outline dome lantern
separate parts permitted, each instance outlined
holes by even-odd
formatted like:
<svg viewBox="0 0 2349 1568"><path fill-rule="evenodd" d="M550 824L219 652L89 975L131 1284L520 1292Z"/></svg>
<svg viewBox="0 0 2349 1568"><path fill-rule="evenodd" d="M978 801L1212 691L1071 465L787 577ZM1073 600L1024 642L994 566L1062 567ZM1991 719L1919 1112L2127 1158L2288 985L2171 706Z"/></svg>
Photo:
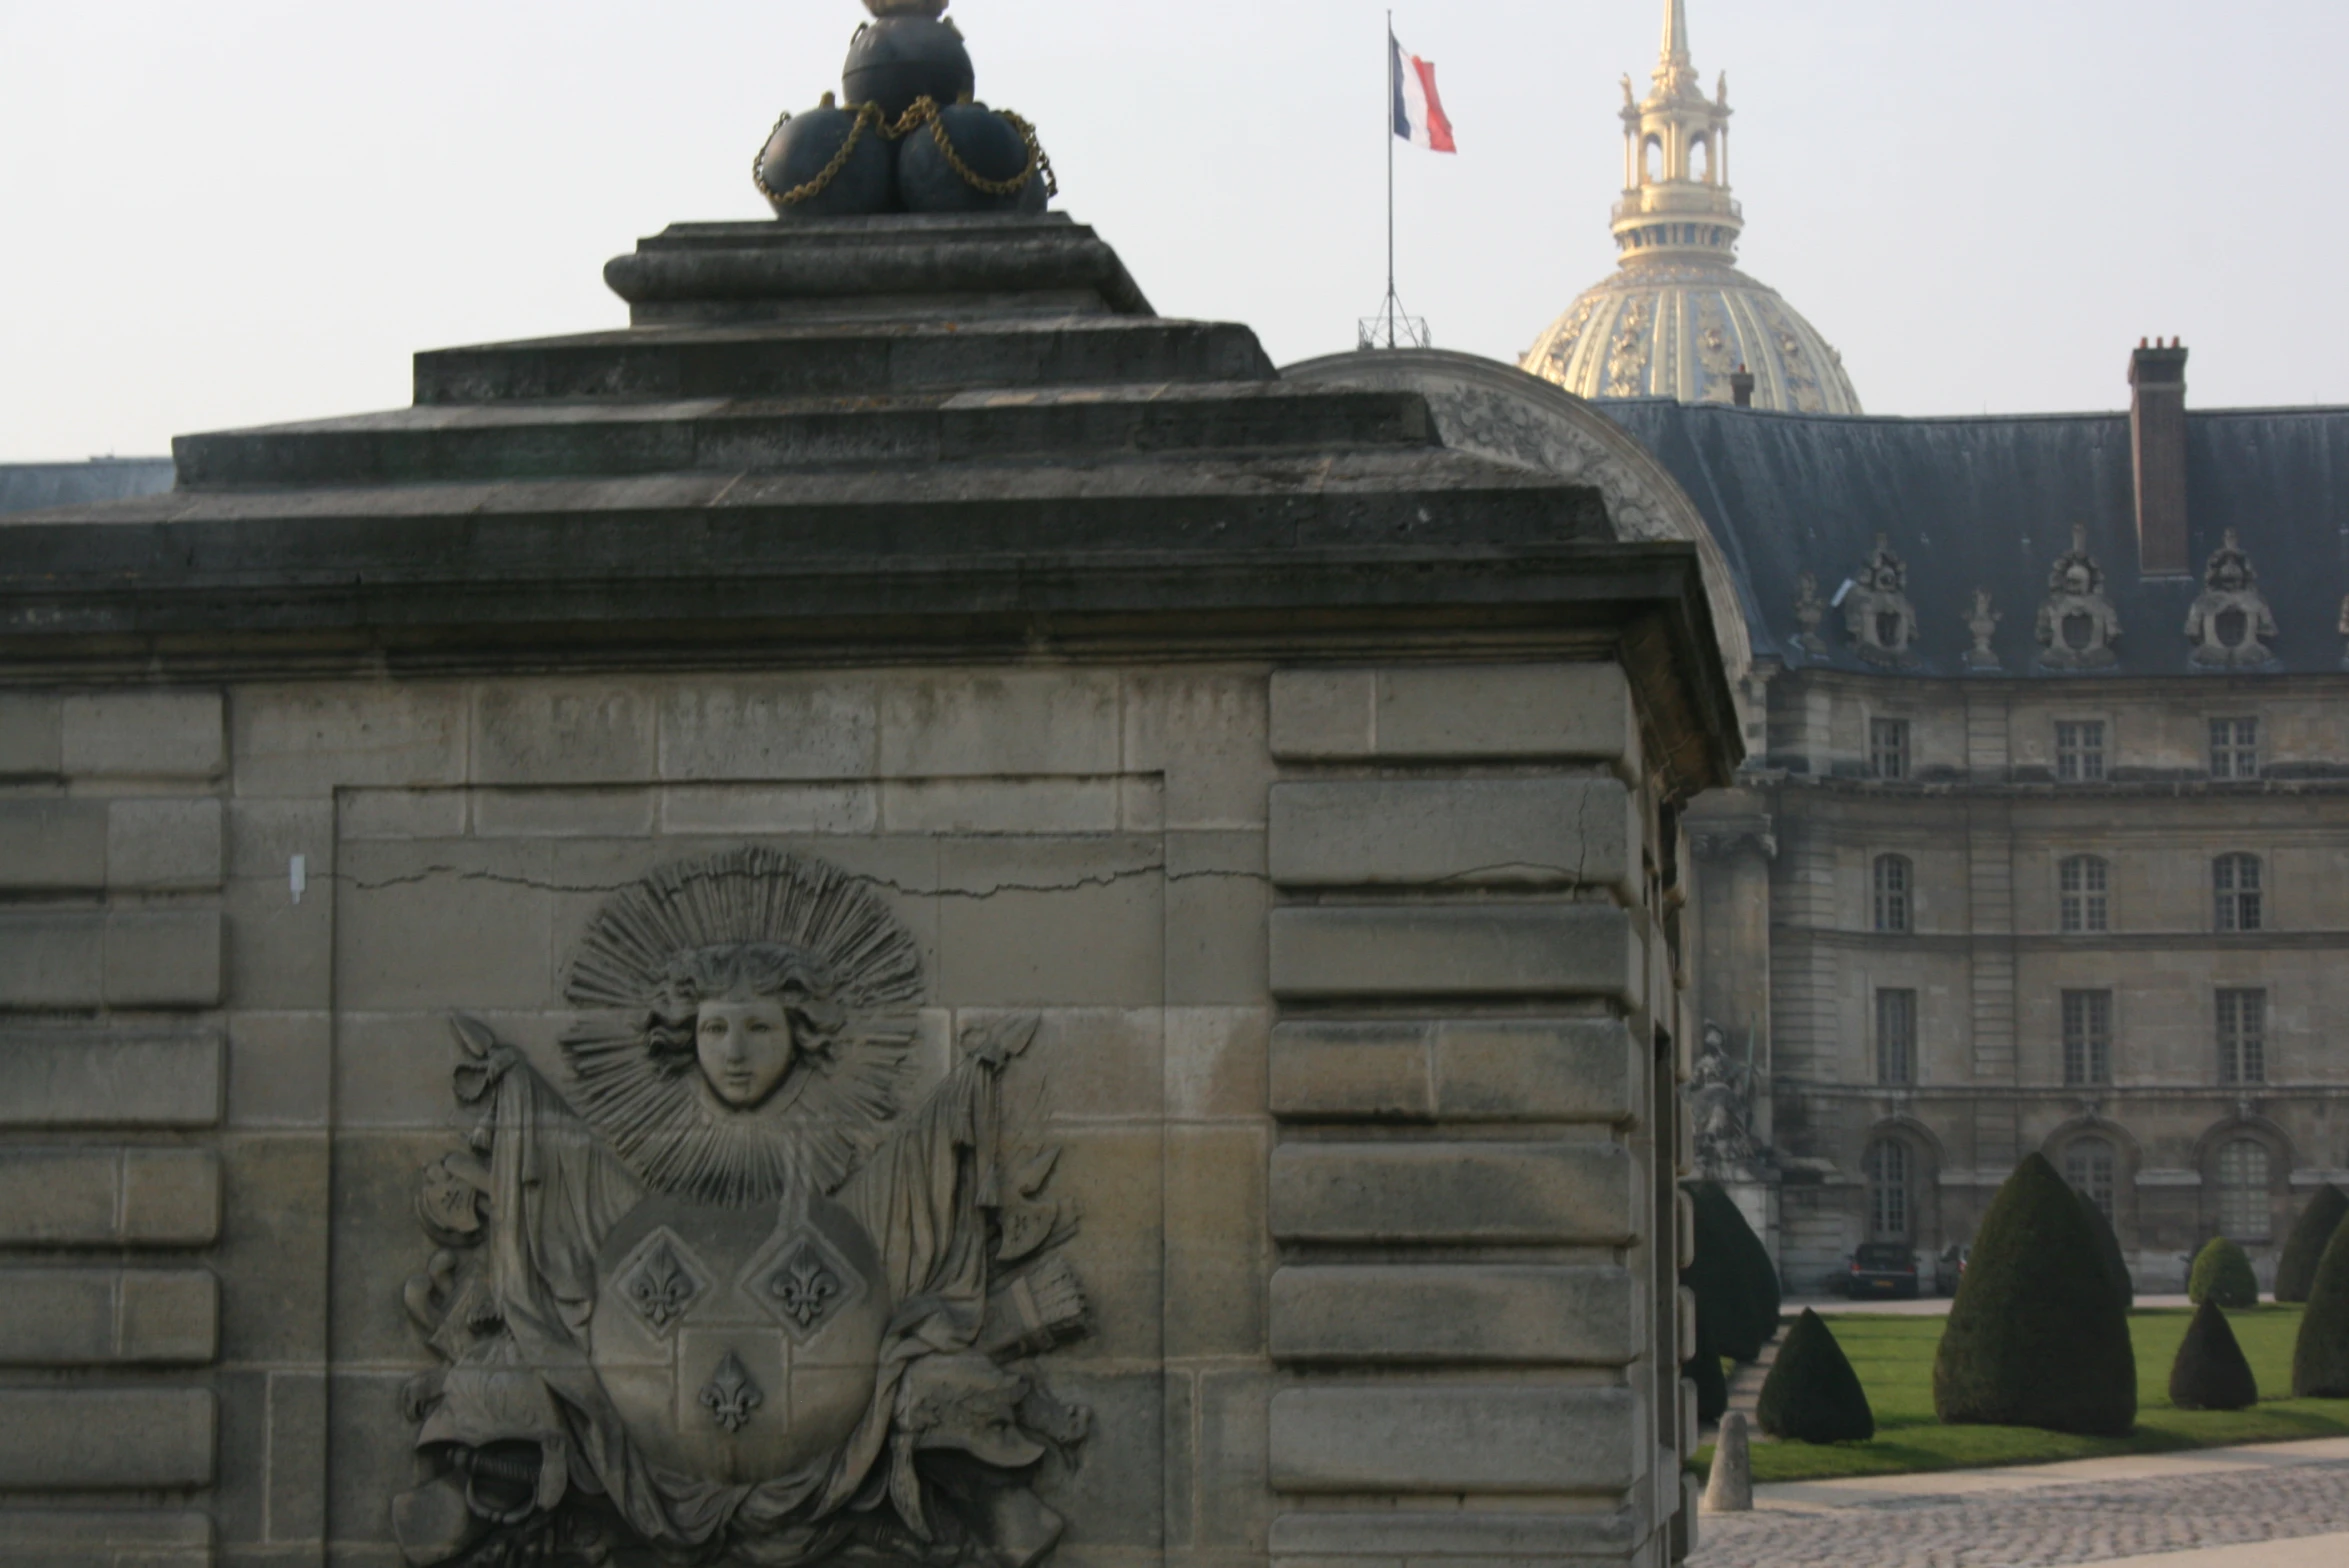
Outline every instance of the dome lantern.
<svg viewBox="0 0 2349 1568"><path fill-rule="evenodd" d="M1735 269L1743 212L1730 193L1728 148L1731 115L1724 74L1710 96L1701 84L1690 45L1686 0L1666 0L1661 53L1645 98L1623 77L1624 189L1611 214L1619 262L1615 274L1584 293L1526 354L1522 367L1588 399L1667 397L1686 402L1744 403L1740 393L1750 379L1751 407L1794 412L1856 414L1862 409L1835 349L1774 291Z"/></svg>

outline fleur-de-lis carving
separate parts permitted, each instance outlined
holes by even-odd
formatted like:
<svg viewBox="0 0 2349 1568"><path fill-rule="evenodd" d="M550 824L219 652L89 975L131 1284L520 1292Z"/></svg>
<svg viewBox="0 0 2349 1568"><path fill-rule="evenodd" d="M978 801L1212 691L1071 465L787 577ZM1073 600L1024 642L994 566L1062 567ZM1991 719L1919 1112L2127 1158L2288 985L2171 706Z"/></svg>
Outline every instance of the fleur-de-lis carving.
<svg viewBox="0 0 2349 1568"><path fill-rule="evenodd" d="M739 1433L749 1424L755 1412L763 1403L763 1394L737 1355L729 1351L699 1393L699 1401L718 1426L730 1433Z"/></svg>
<svg viewBox="0 0 2349 1568"><path fill-rule="evenodd" d="M770 1286L784 1312L804 1330L812 1326L828 1309L833 1300L841 1294L842 1284L826 1267L822 1259L804 1250L771 1278Z"/></svg>
<svg viewBox="0 0 2349 1568"><path fill-rule="evenodd" d="M683 1315L701 1290L700 1283L665 1241L645 1256L625 1280L623 1289L633 1308L657 1331L665 1331Z"/></svg>

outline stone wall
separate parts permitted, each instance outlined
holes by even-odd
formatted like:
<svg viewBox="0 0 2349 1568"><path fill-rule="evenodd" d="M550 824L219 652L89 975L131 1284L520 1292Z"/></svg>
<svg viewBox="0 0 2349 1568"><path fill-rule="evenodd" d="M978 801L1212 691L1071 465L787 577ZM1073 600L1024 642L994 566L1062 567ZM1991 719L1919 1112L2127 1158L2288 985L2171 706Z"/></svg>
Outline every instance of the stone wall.
<svg viewBox="0 0 2349 1568"><path fill-rule="evenodd" d="M1093 1412L1078 1463L1047 1462L1039 1495L1070 1522L1062 1564L1581 1554L1643 1562L1680 1499L1675 1312L1671 1154L1656 1132L1675 1077L1677 979L1656 910L1675 867L1630 685L1614 664L1308 669L1182 666L834 670L823 674L279 682L0 698L5 1063L0 1358L0 1492L0 1556L66 1562L395 1563L390 1502L419 1478L402 1388L434 1364L402 1300L435 1248L417 1226L418 1173L462 1146L473 1117L451 1095L454 1011L480 1019L559 1085L563 978L598 907L664 863L754 845L817 858L877 891L921 950L921 1082L937 1081L961 1032L1013 1012L1041 1023L1003 1087L1083 1215L1065 1251L1085 1285L1092 1333L1046 1357L1055 1391Z"/></svg>

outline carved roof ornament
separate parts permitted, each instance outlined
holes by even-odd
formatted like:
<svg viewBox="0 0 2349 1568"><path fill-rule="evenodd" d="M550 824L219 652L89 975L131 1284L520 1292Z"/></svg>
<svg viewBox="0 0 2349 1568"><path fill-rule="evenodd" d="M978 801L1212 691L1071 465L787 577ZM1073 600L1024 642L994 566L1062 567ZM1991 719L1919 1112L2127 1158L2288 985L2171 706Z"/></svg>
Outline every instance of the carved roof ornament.
<svg viewBox="0 0 2349 1568"><path fill-rule="evenodd" d="M1873 552L1843 596L1844 621L1861 657L1871 663L1890 666L1910 665L1916 659L1911 649L1917 626L1915 610L1906 593L1906 563L1890 548L1887 536L1879 535Z"/></svg>
<svg viewBox="0 0 2349 1568"><path fill-rule="evenodd" d="M1819 585L1814 574L1806 571L1800 574L1794 614L1798 629L1798 644L1804 652L1817 657L1825 657L1830 650L1817 630L1828 608L1819 596ZM2345 617L2349 617L2349 607L2345 607Z"/></svg>
<svg viewBox="0 0 2349 1568"><path fill-rule="evenodd" d="M2198 668L2229 670L2262 668L2275 660L2264 640L2277 636L2278 627L2272 612L2257 586L2257 575L2231 528L2205 566L2205 589L2190 609L2184 635L2195 645L2190 660Z"/></svg>
<svg viewBox="0 0 2349 1568"><path fill-rule="evenodd" d="M478 1115L468 1151L428 1167L417 1213L440 1250L402 1297L442 1367L411 1382L403 1401L431 1479L393 1500L392 1527L411 1565L725 1559L788 1568L901 1559L913 1539L925 1568L1036 1568L1064 1527L1032 1489L1042 1460L1084 1441L1089 1413L1053 1399L1030 1360L1087 1331L1087 1298L1062 1249L1077 1231L1075 1213L1047 1192L1060 1151L1017 1142L1000 1109L1002 1077L1039 1029L1037 1014L999 1016L964 1029L941 1081L914 1105L903 1092L924 984L918 944L870 884L814 859L751 848L665 867L614 895L588 927L564 990L577 1021L562 1037L561 1087L478 1019L457 1016L456 1099Z"/></svg>
<svg viewBox="0 0 2349 1568"><path fill-rule="evenodd" d="M2088 670L2106 668L2118 662L2116 646L2123 632L2117 611L2105 593L2105 575L2088 550L2085 526L2075 526L2072 546L2051 568L2048 597L2039 612L2036 629L2042 667L2060 670Z"/></svg>
<svg viewBox="0 0 2349 1568"><path fill-rule="evenodd" d="M1964 656L1963 663L1966 670L1985 673L1996 672L2003 668L1993 645L1993 639L2003 617L1994 607L1990 590L1978 588L1974 591L1972 609L1966 623L1972 638L1972 646Z"/></svg>

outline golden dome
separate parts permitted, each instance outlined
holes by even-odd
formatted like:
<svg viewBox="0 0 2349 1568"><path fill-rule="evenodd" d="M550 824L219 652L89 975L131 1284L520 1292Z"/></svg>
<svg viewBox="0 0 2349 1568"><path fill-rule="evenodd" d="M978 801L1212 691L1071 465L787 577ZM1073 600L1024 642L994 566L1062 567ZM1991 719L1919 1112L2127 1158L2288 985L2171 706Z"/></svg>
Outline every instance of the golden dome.
<svg viewBox="0 0 2349 1568"><path fill-rule="evenodd" d="M1584 292L1542 335L1521 361L1523 369L1590 400L1661 397L1687 402L1733 402L1740 370L1753 376L1752 406L1800 413L1857 414L1863 411L1836 350L1777 293L1733 266L1743 219L1728 182L1729 119L1725 77L1709 99L1697 81L1688 45L1685 0L1667 0L1663 54L1647 99L1635 101L1629 77L1623 80L1627 183L1612 222L1621 255L1616 273Z"/></svg>

